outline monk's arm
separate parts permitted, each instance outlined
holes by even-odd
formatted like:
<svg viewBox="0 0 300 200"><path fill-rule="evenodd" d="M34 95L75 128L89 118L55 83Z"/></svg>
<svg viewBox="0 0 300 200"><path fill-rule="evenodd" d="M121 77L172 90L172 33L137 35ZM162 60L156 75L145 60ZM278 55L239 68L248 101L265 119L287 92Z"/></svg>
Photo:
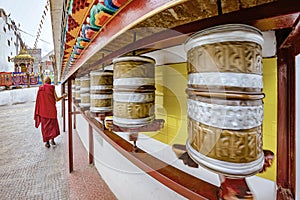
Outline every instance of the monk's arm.
<svg viewBox="0 0 300 200"><path fill-rule="evenodd" d="M54 92L55 100L58 101L59 101L65 97L65 95L64 95L60 97L57 96L56 92Z"/></svg>

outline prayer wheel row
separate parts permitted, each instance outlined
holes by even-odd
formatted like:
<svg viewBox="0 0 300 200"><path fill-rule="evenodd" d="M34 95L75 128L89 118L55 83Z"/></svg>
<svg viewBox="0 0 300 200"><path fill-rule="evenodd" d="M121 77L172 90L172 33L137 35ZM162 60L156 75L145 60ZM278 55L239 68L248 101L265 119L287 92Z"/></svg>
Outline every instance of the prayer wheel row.
<svg viewBox="0 0 300 200"><path fill-rule="evenodd" d="M155 60L151 58L143 56L129 56L113 59L114 66L114 71L92 71L89 77L83 77L79 79L75 79L76 91L75 100L81 100L79 105L82 107L90 107L90 112L109 112L114 111L113 120L115 124L121 127L137 127L152 123L155 117L154 114L155 90L154 72ZM78 94L80 94L80 98L77 98Z"/></svg>
<svg viewBox="0 0 300 200"><path fill-rule="evenodd" d="M80 78L76 78L74 87L75 94L73 93L76 101L80 101L79 106L85 108L89 108L93 112L97 113L98 112L111 112L112 110L113 77L113 73L109 70L103 71L96 70L98 71L92 71L90 74Z"/></svg>
<svg viewBox="0 0 300 200"><path fill-rule="evenodd" d="M229 24L206 29L191 36L185 43L187 54L188 87L186 91L188 98L188 139L186 143L187 152L195 162L217 173L233 177L243 177L253 175L260 171L263 165L264 159L262 147L263 95L262 90L263 86L262 69L262 50L263 40L262 33L257 29L248 25L234 24ZM121 127L137 127L152 123L155 118L154 108L155 98L155 87L154 72L155 60L149 57L137 56L128 56L113 59L114 71L94 71L90 73L90 110L94 112L107 112L113 110L113 123ZM78 79L75 79L76 97L78 89ZM82 94L81 101L88 97Z"/></svg>
<svg viewBox="0 0 300 200"><path fill-rule="evenodd" d="M243 177L253 175L260 171L263 165L264 159L262 148L263 95L262 90L263 86L262 71L262 50L263 40L262 33L257 29L248 25L232 24L228 24L206 29L195 34L185 42L185 46L187 53L188 85L186 92L188 96L188 139L186 144L188 153L196 162L205 167L220 174L236 177Z"/></svg>

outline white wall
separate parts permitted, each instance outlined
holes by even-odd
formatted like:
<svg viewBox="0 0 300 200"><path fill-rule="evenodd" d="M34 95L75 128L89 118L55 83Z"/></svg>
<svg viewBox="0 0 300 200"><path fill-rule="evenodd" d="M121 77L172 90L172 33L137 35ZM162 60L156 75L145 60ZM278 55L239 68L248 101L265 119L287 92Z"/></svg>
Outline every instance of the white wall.
<svg viewBox="0 0 300 200"><path fill-rule="evenodd" d="M30 102L36 101L36 97L38 89L37 85L36 87L18 89L10 90L0 91L0 106L3 106L16 104ZM56 92L58 96L61 96L61 87L60 85L55 87Z"/></svg>
<svg viewBox="0 0 300 200"><path fill-rule="evenodd" d="M20 103L24 103L34 101L36 100L36 96L38 88L39 87L35 87L31 88L27 88L10 90L2 91L0 93L0 106L16 104Z"/></svg>

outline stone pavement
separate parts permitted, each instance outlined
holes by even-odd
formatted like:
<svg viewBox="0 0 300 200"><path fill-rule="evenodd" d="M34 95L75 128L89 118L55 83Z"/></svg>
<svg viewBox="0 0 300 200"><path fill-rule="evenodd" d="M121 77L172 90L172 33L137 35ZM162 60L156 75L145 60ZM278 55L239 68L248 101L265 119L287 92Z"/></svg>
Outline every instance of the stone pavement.
<svg viewBox="0 0 300 200"><path fill-rule="evenodd" d="M57 144L55 148L45 148L40 130L40 126L37 130L34 126L33 114L34 112L34 102L13 105L9 106L1 106L0 109L0 199L6 200L25 199L69 199L68 185L66 177L62 139L61 135L57 139Z"/></svg>
<svg viewBox="0 0 300 200"><path fill-rule="evenodd" d="M33 117L35 102L28 102L23 104L18 104L6 106L0 106L0 200L63 200L67 199L74 200L115 200L116 198L93 165L88 165L88 155L75 130L73 135L74 155L74 171L69 174L68 161L68 148L67 133L60 132L62 134L55 139L57 145L48 149L44 145L40 128L35 128ZM57 103L57 108L60 118L60 103ZM62 127L60 123L60 125L62 131Z"/></svg>

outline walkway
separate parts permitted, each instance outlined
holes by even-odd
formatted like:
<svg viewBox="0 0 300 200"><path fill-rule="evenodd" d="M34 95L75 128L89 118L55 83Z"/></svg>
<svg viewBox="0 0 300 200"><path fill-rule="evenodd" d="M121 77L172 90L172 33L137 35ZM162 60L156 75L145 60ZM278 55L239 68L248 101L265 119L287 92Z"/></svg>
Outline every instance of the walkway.
<svg viewBox="0 0 300 200"><path fill-rule="evenodd" d="M87 154L75 133L74 136L74 143L77 147L74 153L74 172L69 175L67 161L66 143L67 133L62 133L56 140L57 145L48 149L43 144L40 128L36 129L34 126L33 116L34 108L34 102L30 103L13 105L0 107L0 199L10 200L21 199L57 199L62 200L69 199L73 200L90 199L116 199L108 187L97 172L94 166L88 165Z"/></svg>

